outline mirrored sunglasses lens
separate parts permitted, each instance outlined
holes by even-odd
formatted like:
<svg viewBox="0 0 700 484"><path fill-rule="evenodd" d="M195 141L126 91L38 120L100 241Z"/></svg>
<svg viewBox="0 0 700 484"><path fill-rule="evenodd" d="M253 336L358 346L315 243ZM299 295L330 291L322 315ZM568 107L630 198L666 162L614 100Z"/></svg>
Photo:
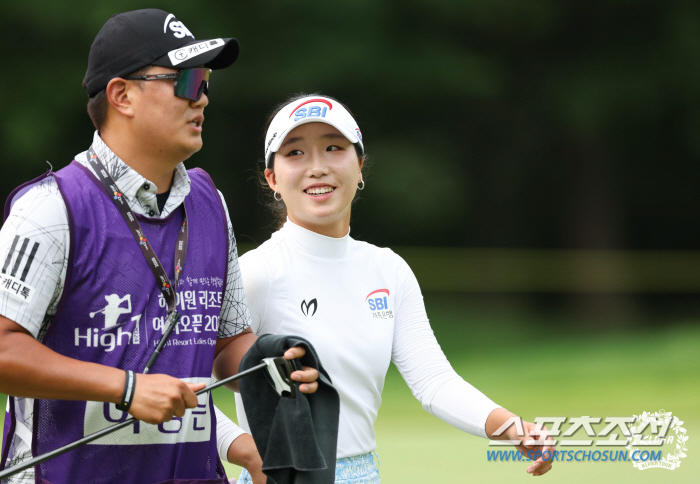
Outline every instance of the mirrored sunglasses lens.
<svg viewBox="0 0 700 484"><path fill-rule="evenodd" d="M199 68L197 69L184 69L181 73L176 88L176 96L197 101L201 96L202 92L208 92L208 83L210 75L210 70L205 68Z"/></svg>

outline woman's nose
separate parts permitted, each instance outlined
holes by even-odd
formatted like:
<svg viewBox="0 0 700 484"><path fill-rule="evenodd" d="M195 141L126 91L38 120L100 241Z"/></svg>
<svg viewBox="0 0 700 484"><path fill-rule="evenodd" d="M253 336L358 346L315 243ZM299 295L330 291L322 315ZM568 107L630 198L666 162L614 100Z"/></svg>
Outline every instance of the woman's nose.
<svg viewBox="0 0 700 484"><path fill-rule="evenodd" d="M310 167L311 172L313 176L319 176L324 175L329 173L329 169L327 161L322 153L314 152L312 156Z"/></svg>

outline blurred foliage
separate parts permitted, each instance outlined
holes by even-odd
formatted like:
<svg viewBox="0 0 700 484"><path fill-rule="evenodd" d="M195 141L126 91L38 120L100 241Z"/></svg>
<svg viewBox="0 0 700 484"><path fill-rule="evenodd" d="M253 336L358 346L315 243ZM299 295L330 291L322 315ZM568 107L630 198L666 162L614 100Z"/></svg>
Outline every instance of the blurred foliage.
<svg viewBox="0 0 700 484"><path fill-rule="evenodd" d="M358 116L373 167L352 222L354 236L382 245L619 249L696 249L700 243L700 88L700 3L680 0L597 0L564 2L552 0L417 1L411 0L192 2L156 0L147 4L174 12L198 38L236 36L241 42L241 58L232 68L214 73L204 132L205 148L187 163L209 171L226 197L239 240L258 243L268 238L272 218L258 202L257 187L250 177L262 153L263 119L275 104L298 91L320 91L345 101ZM5 111L0 131L3 194L46 169L45 159L59 169L89 145L92 127L85 111L86 95L80 86L93 37L111 14L146 6L138 1L26 0L4 5L0 26L11 41L3 52Z"/></svg>

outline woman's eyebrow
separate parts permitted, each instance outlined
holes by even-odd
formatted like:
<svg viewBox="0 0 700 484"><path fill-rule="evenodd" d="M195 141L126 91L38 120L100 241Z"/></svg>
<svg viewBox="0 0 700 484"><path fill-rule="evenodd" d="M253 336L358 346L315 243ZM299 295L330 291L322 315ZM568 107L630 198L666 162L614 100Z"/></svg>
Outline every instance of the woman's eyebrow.
<svg viewBox="0 0 700 484"><path fill-rule="evenodd" d="M293 137L295 138L291 138L284 142L280 147L280 149L289 144L292 143L300 141L304 139L303 137Z"/></svg>
<svg viewBox="0 0 700 484"><path fill-rule="evenodd" d="M321 136L322 139L346 139L344 138L346 137L341 134L335 133L329 133ZM287 145L293 143L304 140L304 137L294 137L287 140L280 146L280 150Z"/></svg>
<svg viewBox="0 0 700 484"><path fill-rule="evenodd" d="M321 138L326 139L331 139L344 138L346 137L341 134L337 133L327 133L329 134L322 135Z"/></svg>

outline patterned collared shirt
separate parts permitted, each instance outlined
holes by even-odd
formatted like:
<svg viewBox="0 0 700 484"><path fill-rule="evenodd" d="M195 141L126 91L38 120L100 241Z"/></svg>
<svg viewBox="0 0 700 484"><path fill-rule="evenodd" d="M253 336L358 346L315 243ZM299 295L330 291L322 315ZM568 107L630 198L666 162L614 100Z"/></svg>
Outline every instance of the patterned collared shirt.
<svg viewBox="0 0 700 484"><path fill-rule="evenodd" d="M102 140L97 132L95 132L92 145L96 153L128 201L130 207L135 213L151 217L165 218L183 203L190 190L190 180L183 162L179 164L175 169L169 196L162 213L158 209L156 195L158 187L122 161ZM94 173L92 165L87 162L87 154L84 152L76 156L76 161L89 168Z"/></svg>
<svg viewBox="0 0 700 484"><path fill-rule="evenodd" d="M70 234L66 205L52 176L42 181L15 200L8 218L0 230L0 281L6 279L20 282L32 289L32 298L24 298L9 285L0 284L0 314L22 326L41 342L54 317L65 286L70 242ZM92 146L126 198L133 212L150 217L165 218L182 204L190 191L190 179L182 162L176 167L168 199L162 212L158 210L156 185L142 176L118 157L95 132ZM222 297L218 334L219 338L235 336L250 326L250 317L242 283L234 234L223 196L219 193L226 212L230 245L226 290ZM17 422L11 462L7 462L7 468L31 457L33 399L15 398L15 414ZM3 482L7 483L34 483L33 468ZM87 151L76 156L76 161L94 171L87 161Z"/></svg>

